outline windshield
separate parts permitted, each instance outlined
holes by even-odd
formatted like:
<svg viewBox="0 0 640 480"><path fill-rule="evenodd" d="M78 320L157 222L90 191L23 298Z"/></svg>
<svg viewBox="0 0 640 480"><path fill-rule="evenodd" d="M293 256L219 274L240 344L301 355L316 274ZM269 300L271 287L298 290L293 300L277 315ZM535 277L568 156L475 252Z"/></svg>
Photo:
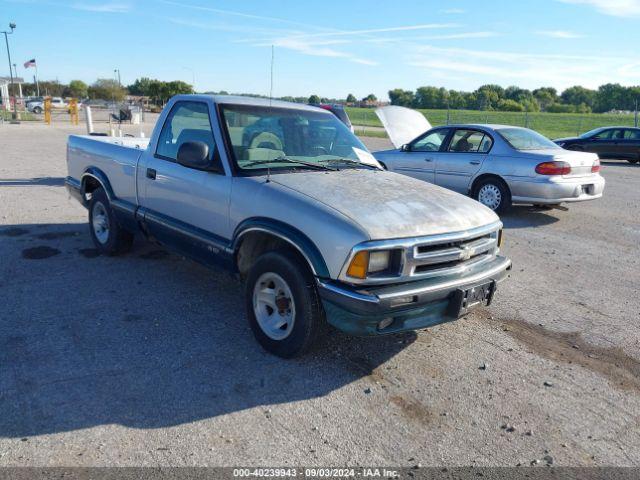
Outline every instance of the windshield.
<svg viewBox="0 0 640 480"><path fill-rule="evenodd" d="M500 135L516 150L531 150L554 149L559 149L560 147L547 138L532 130L520 128L506 128L497 130Z"/></svg>
<svg viewBox="0 0 640 480"><path fill-rule="evenodd" d="M332 114L328 112L287 108L244 105L222 105L221 110L227 130L237 168L247 173L268 168L272 172L279 170L292 171L324 167L328 169L341 168L380 167L375 159L345 125Z"/></svg>

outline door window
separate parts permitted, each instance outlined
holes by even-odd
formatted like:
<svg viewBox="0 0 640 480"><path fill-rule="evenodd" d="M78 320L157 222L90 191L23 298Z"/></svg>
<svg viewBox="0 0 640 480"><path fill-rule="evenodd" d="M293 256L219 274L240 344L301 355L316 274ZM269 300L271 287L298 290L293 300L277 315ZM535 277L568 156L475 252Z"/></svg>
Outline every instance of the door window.
<svg viewBox="0 0 640 480"><path fill-rule="evenodd" d="M411 151L428 152L435 152L440 150L440 148L448 133L448 129L444 129L435 131L416 141L411 145Z"/></svg>
<svg viewBox="0 0 640 480"><path fill-rule="evenodd" d="M458 128L452 138L449 147L449 152L464 153L486 153L491 149L493 141L489 136L482 132L473 130L459 129Z"/></svg>
<svg viewBox="0 0 640 480"><path fill-rule="evenodd" d="M156 154L161 157L168 160L176 160L179 147L185 142L190 141L198 141L203 142L209 146L210 159L215 149L215 143L212 132L212 128L210 123L208 106L204 103L200 102L179 102L174 105L165 122L159 137Z"/></svg>
<svg viewBox="0 0 640 480"><path fill-rule="evenodd" d="M617 130L609 129L601 132L597 134L592 137L594 140L609 140L615 137L613 137L614 132L617 132Z"/></svg>
<svg viewBox="0 0 640 480"><path fill-rule="evenodd" d="M636 130L628 129L624 131L624 139L629 140L640 140L640 130Z"/></svg>

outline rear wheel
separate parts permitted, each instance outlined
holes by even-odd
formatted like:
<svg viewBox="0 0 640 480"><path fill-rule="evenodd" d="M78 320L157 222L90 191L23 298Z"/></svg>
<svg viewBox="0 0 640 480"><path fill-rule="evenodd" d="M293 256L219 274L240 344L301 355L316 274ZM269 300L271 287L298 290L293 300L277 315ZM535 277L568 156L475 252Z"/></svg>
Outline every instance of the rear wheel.
<svg viewBox="0 0 640 480"><path fill-rule="evenodd" d="M295 254L286 250L266 252L256 260L247 277L245 288L245 302L248 320L256 339L264 349L273 354L285 358L291 358L303 354L318 341L325 327L324 314L312 274Z"/></svg>
<svg viewBox="0 0 640 480"><path fill-rule="evenodd" d="M43 111L41 107L35 107L33 110L34 113L39 114L43 112L41 111Z"/></svg>
<svg viewBox="0 0 640 480"><path fill-rule="evenodd" d="M628 159L629 163L634 164L638 163L639 161L640 163L640 155L634 159Z"/></svg>
<svg viewBox="0 0 640 480"><path fill-rule="evenodd" d="M125 252L131 248L134 239L134 235L120 226L114 214L105 191L101 187L91 192L91 199L89 205L89 222L91 237L97 249L102 253L108 255L114 255Z"/></svg>
<svg viewBox="0 0 640 480"><path fill-rule="evenodd" d="M475 186L473 197L478 201L495 212L505 212L511 207L511 195L508 187L505 182L498 178L487 178L481 181Z"/></svg>

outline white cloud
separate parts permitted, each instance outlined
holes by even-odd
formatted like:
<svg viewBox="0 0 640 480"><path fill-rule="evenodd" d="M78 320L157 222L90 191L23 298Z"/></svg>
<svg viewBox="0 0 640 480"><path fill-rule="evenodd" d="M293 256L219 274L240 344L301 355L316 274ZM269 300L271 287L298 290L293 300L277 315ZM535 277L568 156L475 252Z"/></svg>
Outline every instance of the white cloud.
<svg viewBox="0 0 640 480"><path fill-rule="evenodd" d="M448 8L450 9L446 9L440 10L440 13L447 14L462 14L466 13L466 10L459 8Z"/></svg>
<svg viewBox="0 0 640 480"><path fill-rule="evenodd" d="M255 46L273 46L290 50L303 54L313 56L325 57L342 58L349 61L363 65L374 66L378 64L377 62L359 57L347 52L336 50L327 46L328 45L347 43L346 41L331 41L327 40L323 41L309 41L295 37L277 39L270 43L264 43L256 44Z"/></svg>
<svg viewBox="0 0 640 480"><path fill-rule="evenodd" d="M481 38L487 38L499 36L499 34L495 32L487 31L481 31L479 32L468 32L453 34L438 35L422 37L416 39L421 40L443 40L458 39Z"/></svg>
<svg viewBox="0 0 640 480"><path fill-rule="evenodd" d="M640 16L640 0L558 0L564 3L581 4L592 6L598 11L607 15L622 17L633 17Z"/></svg>
<svg viewBox="0 0 640 480"><path fill-rule="evenodd" d="M426 70L430 76L450 75L454 73L460 74L460 80L465 81L472 77L474 84L489 83L509 84L513 82L527 88L532 88L547 85L560 89L579 84L593 88L599 85L610 82L613 78L633 82L637 77L640 64L631 62L629 58L589 55L538 54L456 48L441 48L427 45L414 47L413 51L407 56L408 65Z"/></svg>
<svg viewBox="0 0 640 480"><path fill-rule="evenodd" d="M545 36L553 38L564 39L570 39L583 38L584 35L577 33L569 31L559 30L545 30L541 31L534 32L540 36Z"/></svg>
<svg viewBox="0 0 640 480"><path fill-rule="evenodd" d="M128 13L131 9L131 5L124 3L113 3L77 3L72 5L73 9L93 12L112 13Z"/></svg>
<svg viewBox="0 0 640 480"><path fill-rule="evenodd" d="M459 24L449 23L441 24L426 24L379 28L373 29L351 30L345 30L339 31L318 33L303 35L302 36L307 38L312 37L341 36L351 36L366 35L380 33L396 32L413 31L431 29L436 29L455 28L460 26Z"/></svg>

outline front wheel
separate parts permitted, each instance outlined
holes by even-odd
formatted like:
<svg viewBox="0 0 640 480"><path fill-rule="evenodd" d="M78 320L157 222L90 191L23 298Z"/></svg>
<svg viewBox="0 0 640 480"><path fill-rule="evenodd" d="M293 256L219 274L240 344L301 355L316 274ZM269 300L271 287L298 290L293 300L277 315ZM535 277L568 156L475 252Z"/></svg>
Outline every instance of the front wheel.
<svg viewBox="0 0 640 480"><path fill-rule="evenodd" d="M318 341L325 325L324 314L313 277L308 269L296 255L286 250L266 252L256 260L247 277L245 288L245 301L248 321L256 339L264 349L273 354L285 358L291 358L303 354Z"/></svg>
<svg viewBox="0 0 640 480"><path fill-rule="evenodd" d="M36 107L33 109L33 113L38 114L42 113L42 111L43 111L41 107Z"/></svg>
<svg viewBox="0 0 640 480"><path fill-rule="evenodd" d="M89 205L89 221L91 237L96 247L102 254L112 255L123 253L131 248L134 239L134 235L120 226L114 214L105 191L101 187L91 192L91 199Z"/></svg>
<svg viewBox="0 0 640 480"><path fill-rule="evenodd" d="M483 180L475 187L473 197L478 201L495 212L505 212L511 207L511 195L508 186L501 180L497 178L489 178L484 180Z"/></svg>

